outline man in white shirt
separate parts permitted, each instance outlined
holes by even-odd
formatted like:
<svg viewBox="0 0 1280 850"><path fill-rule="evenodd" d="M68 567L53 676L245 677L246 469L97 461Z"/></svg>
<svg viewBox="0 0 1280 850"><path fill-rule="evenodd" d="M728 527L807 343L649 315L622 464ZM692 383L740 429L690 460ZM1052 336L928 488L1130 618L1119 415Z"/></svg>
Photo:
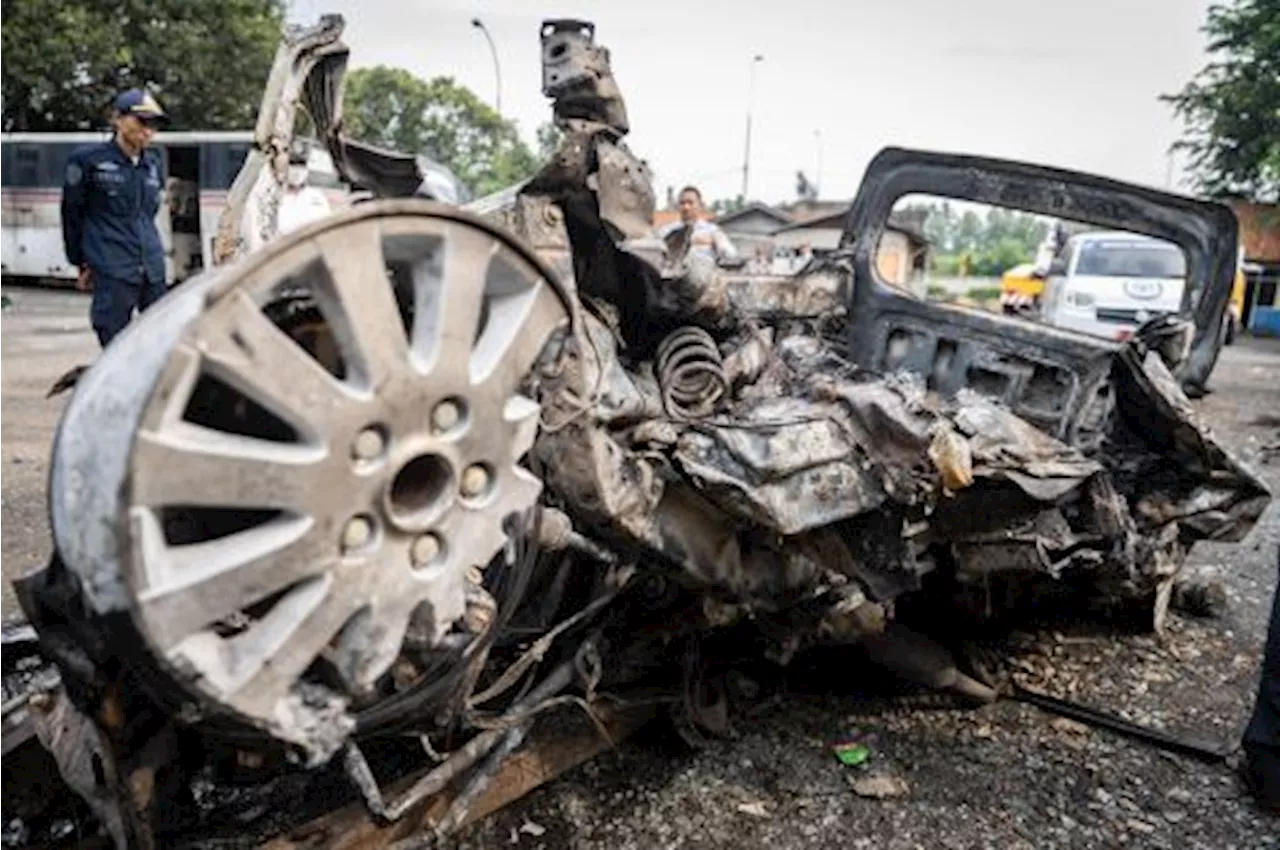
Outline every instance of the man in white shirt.
<svg viewBox="0 0 1280 850"><path fill-rule="evenodd" d="M681 220L668 225L661 230L660 235L672 253L680 255L697 253L707 256L722 265L736 262L740 258L737 249L719 226L705 218L705 210L700 192L695 186L685 186L678 195L678 206Z"/></svg>

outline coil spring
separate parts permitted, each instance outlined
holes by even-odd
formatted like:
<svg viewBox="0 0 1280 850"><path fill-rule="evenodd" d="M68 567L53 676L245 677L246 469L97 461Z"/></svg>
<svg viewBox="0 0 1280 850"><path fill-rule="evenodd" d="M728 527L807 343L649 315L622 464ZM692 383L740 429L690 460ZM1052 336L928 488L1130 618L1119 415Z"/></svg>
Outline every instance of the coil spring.
<svg viewBox="0 0 1280 850"><path fill-rule="evenodd" d="M713 412L716 404L728 391L728 382L719 350L714 340L706 330L695 326L685 326L673 332L664 339L657 349L656 371L664 408L671 418L686 420L704 417Z"/></svg>

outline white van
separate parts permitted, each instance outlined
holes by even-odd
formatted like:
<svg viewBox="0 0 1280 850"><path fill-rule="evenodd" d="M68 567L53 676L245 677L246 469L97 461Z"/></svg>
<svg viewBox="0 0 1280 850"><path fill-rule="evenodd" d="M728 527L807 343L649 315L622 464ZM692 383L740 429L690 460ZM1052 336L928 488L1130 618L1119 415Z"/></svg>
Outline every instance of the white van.
<svg viewBox="0 0 1280 850"><path fill-rule="evenodd" d="M1174 244L1150 237L1124 232L1092 232L1074 236L1058 251L1049 268L1044 297L1043 320L1052 325L1112 339L1127 340L1137 327L1154 318L1179 312L1186 282L1186 262L1182 250Z"/></svg>

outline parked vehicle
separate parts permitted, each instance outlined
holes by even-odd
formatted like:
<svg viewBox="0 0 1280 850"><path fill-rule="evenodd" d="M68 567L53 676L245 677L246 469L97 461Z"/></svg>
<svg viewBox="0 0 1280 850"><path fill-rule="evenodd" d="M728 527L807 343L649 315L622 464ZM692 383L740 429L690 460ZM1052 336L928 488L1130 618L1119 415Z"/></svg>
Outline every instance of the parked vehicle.
<svg viewBox="0 0 1280 850"><path fill-rule="evenodd" d="M60 204L64 173L69 156L76 148L104 140L104 134L92 132L18 133L0 135L0 155L3 161L0 197L0 213L2 269L6 280L54 283L73 286L78 272L66 260L62 242ZM173 285L212 265L212 242L219 217L227 205L227 192L251 148L253 135L250 131L159 132L154 143L164 160L167 179L165 198L156 219L166 253L166 283ZM309 153L309 184L323 190L334 209L346 205L348 193L336 174L328 152L315 146Z"/></svg>
<svg viewBox="0 0 1280 850"><path fill-rule="evenodd" d="M1101 232L1078 235L1068 240L1050 265L1043 301L1042 317L1048 324L1097 336L1123 341L1131 338L1138 327L1151 319L1177 314L1181 307L1187 271L1184 255L1176 245L1149 237L1125 232Z"/></svg>

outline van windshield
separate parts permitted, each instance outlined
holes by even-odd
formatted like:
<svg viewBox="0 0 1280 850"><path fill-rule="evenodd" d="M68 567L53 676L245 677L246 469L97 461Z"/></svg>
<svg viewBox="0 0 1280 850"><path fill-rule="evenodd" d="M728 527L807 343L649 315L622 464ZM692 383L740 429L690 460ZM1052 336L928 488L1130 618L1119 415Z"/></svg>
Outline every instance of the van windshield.
<svg viewBox="0 0 1280 850"><path fill-rule="evenodd" d="M1082 276L1157 278L1185 278L1185 259L1181 250L1173 245L1155 242L1149 243L1128 240L1096 241L1090 240L1082 245L1075 273Z"/></svg>

